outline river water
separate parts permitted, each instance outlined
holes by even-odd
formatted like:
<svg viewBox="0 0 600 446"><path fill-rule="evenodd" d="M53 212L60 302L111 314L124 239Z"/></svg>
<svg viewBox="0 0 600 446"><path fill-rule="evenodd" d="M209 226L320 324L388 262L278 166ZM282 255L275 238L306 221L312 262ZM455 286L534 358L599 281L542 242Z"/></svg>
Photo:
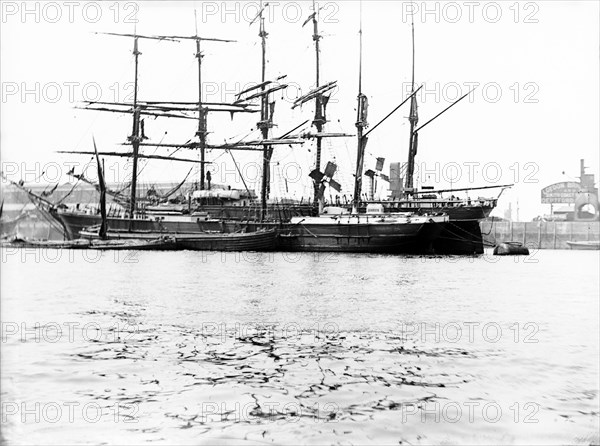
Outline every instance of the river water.
<svg viewBox="0 0 600 446"><path fill-rule="evenodd" d="M538 251L527 257L497 258L488 253L478 257L406 257L379 255L164 252L110 252L3 249L1 253L2 371L2 434L5 444L571 444L599 444L599 254L592 251Z"/></svg>

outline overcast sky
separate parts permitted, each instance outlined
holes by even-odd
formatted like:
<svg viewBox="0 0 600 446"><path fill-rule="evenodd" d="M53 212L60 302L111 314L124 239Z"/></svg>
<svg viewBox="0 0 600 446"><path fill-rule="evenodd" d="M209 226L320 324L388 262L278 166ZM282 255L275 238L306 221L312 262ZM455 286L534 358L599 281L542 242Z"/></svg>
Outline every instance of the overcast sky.
<svg viewBox="0 0 600 446"><path fill-rule="evenodd" d="M503 195L497 213L518 200L521 219L528 219L549 210L540 204L540 189L554 182L572 180L579 175L579 158L585 158L590 172L599 175L599 5L597 1L571 2L370 2L363 2L363 90L369 99L369 122L373 126L408 94L411 65L410 14L414 10L416 41L416 83L424 88L418 97L420 124L427 121L476 84L477 90L421 132L416 164L429 173L419 175L420 183L442 187L469 187L516 182L515 188ZM260 79L260 47L257 24L248 25L257 10L258 2L105 3L85 2L28 3L26 12L22 2L2 2L1 63L2 98L0 139L3 170L29 181L46 170L45 180L68 181L66 162L88 163L88 157L57 155L56 150L90 150L93 134L101 150L127 150L121 145L131 130L131 116L74 109L80 100L129 101L132 92L133 64L132 39L98 35L93 32L133 33L136 19L137 33L193 35L196 8L200 36L234 39L237 43L204 43L204 94L207 101L233 101L233 93ZM311 25L301 26L312 11L311 2L272 2L267 11L267 79L286 74L290 85L286 93L277 93L274 136L283 134L313 115L312 103L291 111L291 101L314 86L314 51ZM328 131L354 133L358 70L359 2L322 2L320 14L322 82L339 81L328 108ZM194 43L140 41L139 96L142 100L194 101L197 97L197 74ZM310 195L308 174L315 160L311 141L302 146L278 148L274 154L274 197L287 193L280 174L288 177L287 195ZM406 161L408 137L407 105L373 132L367 147L366 168L373 168L378 155L386 158L385 174L391 161ZM210 143L255 138L256 115L209 115ZM338 179L350 193L356 152L355 138L330 140L324 147L323 162L335 160L340 168ZM155 142L185 142L194 136L194 121L146 118L146 134ZM158 161L144 164L141 180L179 182L190 168L187 164ZM241 184L235 177L231 156L214 150L207 158L216 161L215 181ZM107 160L109 181L125 177L125 161ZM244 166L258 162L257 154L238 152L234 156ZM258 172L249 167L244 172L251 187L257 187ZM167 154L165 150L150 149L146 153ZM178 156L197 156L180 150Z"/></svg>

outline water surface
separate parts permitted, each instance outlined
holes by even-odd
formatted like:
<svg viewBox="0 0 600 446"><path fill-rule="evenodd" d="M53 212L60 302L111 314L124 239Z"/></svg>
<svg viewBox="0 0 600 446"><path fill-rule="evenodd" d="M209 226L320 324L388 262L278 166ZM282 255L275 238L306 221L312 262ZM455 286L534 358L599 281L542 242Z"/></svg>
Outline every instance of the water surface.
<svg viewBox="0 0 600 446"><path fill-rule="evenodd" d="M35 251L7 249L2 250L2 434L7 444L110 444L114 443L187 444L532 444L599 443L599 257L597 252L539 251L528 257L405 257L381 255L248 253Z"/></svg>

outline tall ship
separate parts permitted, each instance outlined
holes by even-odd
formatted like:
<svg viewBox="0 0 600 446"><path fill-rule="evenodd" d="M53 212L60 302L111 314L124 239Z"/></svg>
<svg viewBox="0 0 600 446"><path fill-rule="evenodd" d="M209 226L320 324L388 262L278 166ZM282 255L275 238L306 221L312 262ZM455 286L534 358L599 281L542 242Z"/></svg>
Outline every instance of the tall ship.
<svg viewBox="0 0 600 446"><path fill-rule="evenodd" d="M270 101L270 95L287 86L266 79L266 31L262 6L255 20L259 23L262 52L262 76L260 84L240 92L235 103L207 103L202 100L202 57L199 46L203 41L230 42L226 40L193 36L144 36L137 34L111 34L133 38L134 43L135 75L133 103L87 103L87 109L133 114L132 132L127 143L133 148L129 153L99 152L105 156L125 156L133 159L132 181L120 191L106 191L121 206L106 215L108 237L148 238L160 234L179 235L183 239L192 239L198 235L251 233L278 230L279 248L304 251L401 252L434 252L434 243L449 218L440 211L426 212L400 209L392 212L380 204L367 204L361 198L367 120L367 98L362 92L362 63L359 72L359 85L357 127L357 157L353 201L350 209L340 206L326 206L323 193L326 185L339 191L339 185L332 178L337 166L330 162L322 174L320 170L322 138L351 135L324 133L326 93L335 86L335 82L319 85L319 51L318 10L313 15L317 81L315 89L298 99L294 106L314 99L316 106L313 124L318 132L302 137L316 140L316 167L310 175L314 182L314 201L310 203L290 203L269 205L269 162L277 144L304 144L303 140L293 134L302 124L279 137L271 137L270 130L273 126L274 101ZM138 46L140 38L164 41L192 40L196 43L198 63L199 95L197 102L163 102L138 100ZM138 158L163 159L167 157L141 154L140 149L145 146L193 149L200 152L200 160L169 157L172 161L200 163L201 177L198 190L188 193L186 202L174 202L164 195L157 200L147 196L142 201L137 193ZM210 188L210 174L205 174L205 149L238 150L254 150L262 152L263 164L260 196L257 200L250 191ZM257 127L263 136L260 140L218 145L207 144L207 114L212 111L225 111L233 114L261 112ZM187 112L197 112L198 128L197 141L183 144L166 144L146 142L142 115L174 117L184 117ZM100 223L101 215L74 209L55 208L50 210L65 228L68 237L77 238L84 232L89 234L89 228ZM260 110L256 110L250 100L260 99ZM94 152L62 151L90 155ZM414 91L401 105L415 97ZM130 191L129 198L122 193L127 187ZM360 57L362 61L362 28Z"/></svg>
<svg viewBox="0 0 600 446"><path fill-rule="evenodd" d="M260 84L241 92L247 96L233 103L213 103L202 100L202 42L233 42L229 40L201 37L197 33L193 36L145 36L137 34L109 34L132 38L134 42L135 77L133 103L87 103L85 109L132 114L133 118L132 132L126 144L132 146L132 151L127 153L111 152L99 152L104 156L123 156L133 159L132 181L119 191L107 191L115 204L107 215L109 229L115 231L193 233L211 231L235 231L240 229L239 221L265 221L269 209L247 187L243 190L211 185L210 172L206 171L205 151L209 149L219 149L229 152L234 161L233 150L249 150L261 152L265 158L273 151L272 147L278 144L295 144L302 142L285 137L280 137L270 141L264 135L272 125L273 103L268 103L269 95L285 87L264 79L265 70ZM138 100L138 65L140 53L138 47L140 39L167 41L193 40L196 44L196 57L198 61L198 102L166 102ZM200 179L189 193L171 198L176 191L184 185L187 177L176 188L164 194L148 191L144 197L140 197L137 181L139 173L137 161L143 158L198 163L200 167ZM207 140L208 131L207 119L210 112L243 113L261 113L259 125L263 132L263 139L232 144L210 145ZM144 122L141 116L181 118L198 120L198 126L194 141L178 144L150 143L144 133ZM100 213L87 210L59 207L51 211L64 227L68 238L77 238L82 230L100 223ZM148 146L199 151L200 160L169 156L145 155L139 150ZM285 207L285 212L302 215L311 213L312 206L301 203L293 203ZM60 151L66 153L92 155L91 151ZM248 102L257 98L261 100L260 110ZM81 175L70 172L79 181L90 182ZM262 191L268 186L268 178L263 178ZM122 193L127 188L130 192L128 197ZM277 205L278 214L282 211Z"/></svg>
<svg viewBox="0 0 600 446"><path fill-rule="evenodd" d="M398 163L390 167L390 176L381 174L382 162L380 157L374 170L366 171L370 184L369 192L360 205L366 208L373 204L380 204L388 213L407 212L425 213L440 212L448 215L449 219L434 244L435 252L441 254L480 254L484 252L484 244L479 222L487 218L495 207L504 189L513 185L488 186L434 190L432 187L415 188L415 162L418 146L419 132L469 95L471 91L461 97L428 121L419 126L418 107L415 92L421 88L415 89L415 36L414 19L411 24L412 61L411 84L411 105L408 119L410 124L407 162L403 165ZM377 175L390 183L391 198L382 200L374 200L374 185ZM495 197L459 198L453 195L459 192L479 191L485 189L500 189L500 193ZM452 195L443 197L444 193Z"/></svg>
<svg viewBox="0 0 600 446"><path fill-rule="evenodd" d="M316 88L314 93L310 92L305 98L315 99L315 117L313 123L317 129L316 159L315 168L310 175L314 182L314 201L318 204L319 216L293 217L290 221L290 232L281 235L293 250L307 251L362 252L391 253L433 253L435 241L448 221L448 216L440 212L432 212L417 214L413 211L389 212L380 204L366 204L361 201L364 172L365 149L368 139L368 100L362 89L362 16L359 32L359 63L356 128L357 152L353 199L351 208L340 206L324 206L324 191L326 185L340 192L339 184L333 179L337 166L329 161L324 171L320 172L321 140L328 133L323 133L323 125L326 121L324 106L327 102L323 90L319 85L319 39L316 11L312 16L316 57ZM401 106L415 96L415 91L397 107ZM372 131L384 120L373 126ZM306 100L303 96L298 102Z"/></svg>

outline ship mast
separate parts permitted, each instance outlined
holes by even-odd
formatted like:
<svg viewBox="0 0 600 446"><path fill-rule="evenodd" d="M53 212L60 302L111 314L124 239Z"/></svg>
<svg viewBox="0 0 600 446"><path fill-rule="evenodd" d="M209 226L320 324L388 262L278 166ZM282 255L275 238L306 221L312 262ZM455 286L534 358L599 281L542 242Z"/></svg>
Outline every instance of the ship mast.
<svg viewBox="0 0 600 446"><path fill-rule="evenodd" d="M416 93L421 87L415 91L414 84L415 56L414 19L411 21L412 33L412 71L411 94L411 109L409 117L410 127L410 131L409 150L405 186L405 195L415 195L413 176L414 176L414 161L417 153L418 139L418 133L421 130L472 93L476 87L473 88L424 124L416 128L418 121L417 103L416 98Z"/></svg>
<svg viewBox="0 0 600 446"><path fill-rule="evenodd" d="M107 239L107 224L106 201L106 188L104 174L103 162L101 163L96 144L94 137L93 139L94 150L97 164L98 179L100 191L100 201L101 223L99 231L99 235L100 239L105 240Z"/></svg>
<svg viewBox="0 0 600 446"><path fill-rule="evenodd" d="M410 126L410 132L408 160L405 185L406 193L412 195L414 183L413 179L414 171L414 163L417 147L417 139L418 137L415 131L415 127L418 122L417 104L416 97L413 95L411 99L411 106L409 118ZM415 50L414 27L414 13L411 17L412 39L412 69L411 94L414 94L415 82Z"/></svg>
<svg viewBox="0 0 600 446"><path fill-rule="evenodd" d="M321 92L317 94L315 101L315 114L313 122L317 130L316 145L315 169L320 171L321 165L321 157L322 137L321 135L325 121L323 106L323 93ZM313 39L315 48L316 66L316 76L315 89L320 88L320 51L319 42L321 38L318 31L318 10L315 5L315 1L313 0L313 13L312 17L313 27ZM320 193L320 182L314 180L314 201L319 203L319 211L321 211L322 205L322 197Z"/></svg>
<svg viewBox="0 0 600 446"><path fill-rule="evenodd" d="M136 209L138 166L138 159L153 159L197 163L201 164L202 180L205 170L204 152L207 147L206 140L207 131L206 118L209 111L226 111L231 113L242 112L255 112L248 108L247 104L202 103L202 90L200 41L233 42L233 40L199 37L197 33L193 36L155 36L139 35L134 29L134 34L112 33L95 33L100 34L134 38L133 52L135 64L134 77L134 91L133 104L121 102L84 101L88 104L83 109L123 113L133 113L132 133L127 139L127 145L131 145L133 149L130 153L107 152L99 152L100 155L133 158L133 167L129 205L129 228L131 231ZM138 49L139 39L178 42L182 39L190 39L196 41L198 64L199 71L198 76L199 102L174 102L138 101L138 79L139 57L142 53ZM197 119L186 114L191 111L198 111L199 115L198 132L200 143L179 144L143 143L145 138L141 115L146 115L158 117ZM150 155L144 155L139 153L140 146L201 148L201 161L170 156ZM94 156L95 152L62 150L57 153L90 154Z"/></svg>
<svg viewBox="0 0 600 446"><path fill-rule="evenodd" d="M269 109L275 105L269 103L268 96L266 92L266 38L268 34L265 29L265 24L263 12L268 3L263 6L262 0L261 0L259 16L259 36L261 39L261 49L262 53L261 68L261 119L258 126L262 133L263 140L268 140L269 136L269 130L272 125L272 110ZM267 201L269 193L269 184L270 180L269 169L272 152L272 147L266 143L263 147L263 156L261 194L261 221L265 220L267 212Z"/></svg>
<svg viewBox="0 0 600 446"><path fill-rule="evenodd" d="M200 37L198 33L197 18L196 10L194 10L195 24L195 36L162 36L169 38L195 40L196 46L196 52L195 57L197 58L198 70L198 126L196 134L199 139L198 147L200 151L200 189L205 190L205 178L206 174L205 167L205 154L207 147L207 136L208 132L207 117L209 111L211 111L210 107L206 107L202 95L202 61L203 55L201 49L201 41L224 42L229 43L235 41L231 40L221 39Z"/></svg>
<svg viewBox="0 0 600 446"><path fill-rule="evenodd" d="M367 98L362 92L362 3L361 1L360 10L359 48L359 74L358 85L357 108L357 119L356 123L357 133L357 158L353 202L353 213L358 213L361 197L362 181L364 158L364 153L367 140L367 136L363 137L363 131L368 125L367 120L367 111L368 105Z"/></svg>
<svg viewBox="0 0 600 446"><path fill-rule="evenodd" d="M133 127L131 136L128 138L132 145L133 151L133 166L131 186L130 211L129 214L131 220L133 220L136 207L137 170L140 139L139 131L140 125L140 110L137 103L138 89L138 60L140 53L138 49L138 38L136 34L134 38L134 45L133 52L135 60L134 94L133 103ZM130 229L132 224L130 221Z"/></svg>
<svg viewBox="0 0 600 446"><path fill-rule="evenodd" d="M201 160L200 171L200 189L204 191L205 185L205 155L207 131L207 110L203 107L202 90L202 65L201 40L200 38L196 38L196 55L198 66L198 129L196 134L199 138L200 160ZM195 36L197 37L198 35L197 19L196 10L194 10L195 26Z"/></svg>
<svg viewBox="0 0 600 446"><path fill-rule="evenodd" d="M134 28L134 34L108 33L99 33L102 34L125 37L131 37L134 39L133 52L135 64L134 77L134 95L132 107L133 117L132 134L127 138L133 148L132 153L133 162L131 188L131 194L129 210L129 215L130 221L129 226L131 230L133 217L136 210L136 200L139 150L141 140L144 135L140 136L140 118L142 111L138 101L138 72L139 56L141 53L138 49L138 42L140 38L155 40L162 40L177 41L173 39L156 36L146 36L138 35ZM106 110L109 111L116 111L114 110Z"/></svg>
<svg viewBox="0 0 600 446"><path fill-rule="evenodd" d="M244 105L232 105L231 108L224 109L212 108L211 104L203 102L202 91L202 58L204 57L201 50L201 41L232 43L236 41L232 40L204 37L199 36L198 31L196 10L194 10L195 22L195 35L191 36L156 36L161 38L181 40L194 40L196 44L196 50L195 57L197 58L198 70L198 100L197 104L198 118L198 126L196 134L199 139L199 143L192 145L200 149L200 189L205 190L205 177L206 173L205 168L205 154L207 147L207 136L208 132L207 119L209 111L228 111L232 113L236 111L246 111ZM177 110L177 103L171 102L162 108L169 110ZM217 103L212 105L222 107L230 104ZM160 107L158 104L154 106ZM150 145L157 146L155 144Z"/></svg>

